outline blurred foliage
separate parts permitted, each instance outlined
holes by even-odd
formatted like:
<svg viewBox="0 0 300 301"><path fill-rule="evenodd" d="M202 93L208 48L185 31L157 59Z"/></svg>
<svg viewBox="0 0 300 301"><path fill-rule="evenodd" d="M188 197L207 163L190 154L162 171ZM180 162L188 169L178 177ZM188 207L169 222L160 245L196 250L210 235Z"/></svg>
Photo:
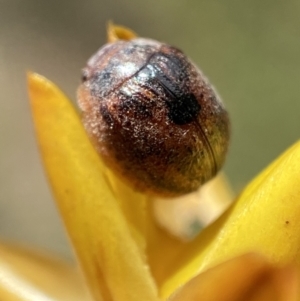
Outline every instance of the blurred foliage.
<svg viewBox="0 0 300 301"><path fill-rule="evenodd" d="M300 2L295 0L280 1L276 0L228 1L170 0L156 1L86 0L59 1L27 0L0 0L0 87L1 91L0 112L0 158L1 162L0 181L0 237L37 244L65 254L69 252L46 182L37 151L27 97L25 73L28 69L40 72L58 84L72 99L76 100L76 88L79 82L81 69L91 54L105 42L105 27L108 20L128 26L141 35L168 42L184 50L202 69L223 97L232 119L232 143L225 170L234 188L237 192L266 165L299 138L300 110L299 92L300 50L299 30L300 26Z"/></svg>

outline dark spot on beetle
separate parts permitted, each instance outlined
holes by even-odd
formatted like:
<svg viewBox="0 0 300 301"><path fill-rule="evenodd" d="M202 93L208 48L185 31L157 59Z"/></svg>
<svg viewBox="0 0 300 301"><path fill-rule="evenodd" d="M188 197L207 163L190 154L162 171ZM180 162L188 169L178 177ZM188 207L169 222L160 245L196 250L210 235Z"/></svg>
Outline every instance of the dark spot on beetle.
<svg viewBox="0 0 300 301"><path fill-rule="evenodd" d="M124 126L127 128L129 128L133 125L132 124L131 122L127 120L127 121L124 122Z"/></svg>
<svg viewBox="0 0 300 301"><path fill-rule="evenodd" d="M290 222L288 220L284 222L286 223L284 224L289 225Z"/></svg>
<svg viewBox="0 0 300 301"><path fill-rule="evenodd" d="M181 92L182 91L177 83L174 83L165 76L159 72L157 74L157 78L159 82L162 86L168 96L166 99L166 103L168 107L169 111L169 117L174 124L182 125L187 124L195 120L199 113L201 109L200 105L194 94Z"/></svg>
<svg viewBox="0 0 300 301"><path fill-rule="evenodd" d="M100 106L100 113L103 119L106 123L109 126L113 126L114 122L112 117L111 114L106 106Z"/></svg>
<svg viewBox="0 0 300 301"><path fill-rule="evenodd" d="M86 69L84 69L83 71L82 69L81 80L83 84L86 80L87 82L88 77L88 73Z"/></svg>
<svg viewBox="0 0 300 301"><path fill-rule="evenodd" d="M158 96L159 92L158 85L162 88L165 94L164 98L168 109L169 110L168 115L171 121L176 124L181 125L188 124L196 119L201 109L201 107L195 95L189 92L188 85L187 64L180 58L174 55L159 52L153 55L149 61L148 65L145 66L144 70L148 69L154 71L155 75L154 78L149 78L147 83L143 83L148 87L152 87L151 91Z"/></svg>
<svg viewBox="0 0 300 301"><path fill-rule="evenodd" d="M176 98L171 101L167 102L167 104L169 108L169 117L175 124L182 125L187 124L195 120L201 109L201 107L197 100L193 94L189 94L179 98Z"/></svg>
<svg viewBox="0 0 300 301"><path fill-rule="evenodd" d="M106 71L107 72L103 72L102 77L103 80L107 80L110 79L111 75L111 73Z"/></svg>

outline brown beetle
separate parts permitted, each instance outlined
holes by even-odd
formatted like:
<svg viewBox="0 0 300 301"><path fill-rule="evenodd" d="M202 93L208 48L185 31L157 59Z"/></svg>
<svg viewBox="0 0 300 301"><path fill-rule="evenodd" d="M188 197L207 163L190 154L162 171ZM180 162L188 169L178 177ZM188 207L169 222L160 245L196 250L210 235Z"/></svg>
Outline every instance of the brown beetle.
<svg viewBox="0 0 300 301"><path fill-rule="evenodd" d="M83 114L83 122L97 149L106 164L137 190L154 195L167 196L176 196L191 192L213 177L223 164L228 147L229 133L229 123L228 116L219 97L197 67L177 48L149 39L131 37L127 39L119 39L102 47L88 62L86 67L83 71L82 82L78 90L78 101ZM122 29L118 28L122 34Z"/></svg>

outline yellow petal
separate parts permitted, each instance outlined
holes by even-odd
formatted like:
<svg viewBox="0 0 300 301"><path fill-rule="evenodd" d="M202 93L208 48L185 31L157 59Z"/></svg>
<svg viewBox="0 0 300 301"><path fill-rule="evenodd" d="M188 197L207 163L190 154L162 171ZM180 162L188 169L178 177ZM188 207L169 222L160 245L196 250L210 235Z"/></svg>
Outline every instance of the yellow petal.
<svg viewBox="0 0 300 301"><path fill-rule="evenodd" d="M130 29L123 26L116 25L111 22L108 22L107 31L107 38L109 43L115 42L119 40L129 40L133 39L137 37L136 33L134 32Z"/></svg>
<svg viewBox="0 0 300 301"><path fill-rule="evenodd" d="M222 217L204 231L190 244L182 248L176 259L174 259L173 271L162 286L162 295L167 296L183 283L187 281L196 274L231 257L250 251L259 252L274 262L282 264L292 262L300 264L300 189L299 181L300 177L300 142L298 142L265 170L247 187L237 200Z"/></svg>
<svg viewBox="0 0 300 301"><path fill-rule="evenodd" d="M296 268L291 266L286 266L288 267L278 268L274 267L266 276L252 291L246 298L243 298L243 300L248 301L264 301L268 300L273 301L300 301L300 291L299 272Z"/></svg>
<svg viewBox="0 0 300 301"><path fill-rule="evenodd" d="M114 175L109 169L105 169L105 173L108 179L115 197L121 209L127 220L131 233L137 244L140 249L140 252L146 263L146 255L145 257L147 243L146 239L147 233L147 227L146 212L148 205L149 200L146 196L140 193L134 191L128 186Z"/></svg>
<svg viewBox="0 0 300 301"><path fill-rule="evenodd" d="M223 263L199 275L190 281L174 294L170 301L182 301L186 300L191 301L248 301L295 301L299 300L299 275L296 270L289 268L277 268L273 267L262 257L255 254L246 254Z"/></svg>
<svg viewBox="0 0 300 301"><path fill-rule="evenodd" d="M11 301L87 301L91 300L83 284L83 280L77 272L74 267L58 259L42 253L38 253L31 250L10 245L0 245L0 300Z"/></svg>
<svg viewBox="0 0 300 301"><path fill-rule="evenodd" d="M89 285L96 300L102 300L102 295L105 301L113 300L124 301L140 300L142 295L143 300L156 300L156 288L148 269L144 263L140 252L129 230L128 225L103 173L104 168L101 163L85 132L78 116L70 102L56 86L38 74L29 74L29 87L32 109L39 143L46 170L59 208L69 235L73 244Z"/></svg>

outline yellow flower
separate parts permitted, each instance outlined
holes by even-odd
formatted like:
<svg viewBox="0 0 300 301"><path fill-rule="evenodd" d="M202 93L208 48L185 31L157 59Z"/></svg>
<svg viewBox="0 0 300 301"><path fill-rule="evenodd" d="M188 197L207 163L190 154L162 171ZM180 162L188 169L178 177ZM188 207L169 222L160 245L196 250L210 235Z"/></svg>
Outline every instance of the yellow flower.
<svg viewBox="0 0 300 301"><path fill-rule="evenodd" d="M300 300L298 268L300 261L300 184L300 143L295 144L265 170L245 188L234 204L215 222L204 230L192 242L182 242L157 226L151 212L151 200L146 196L135 192L119 181L102 163L87 136L76 111L62 92L51 82L37 74L29 74L29 88L34 121L42 157L55 198L77 257L83 278L75 268L50 256L8 245L0 245L0 299L5 301L28 300L45 301L54 300L155 301L160 300L185 301L200 300L204 301L275 300L289 301ZM248 252L257 252L264 256L260 256ZM83 283L88 287L89 295Z"/></svg>

